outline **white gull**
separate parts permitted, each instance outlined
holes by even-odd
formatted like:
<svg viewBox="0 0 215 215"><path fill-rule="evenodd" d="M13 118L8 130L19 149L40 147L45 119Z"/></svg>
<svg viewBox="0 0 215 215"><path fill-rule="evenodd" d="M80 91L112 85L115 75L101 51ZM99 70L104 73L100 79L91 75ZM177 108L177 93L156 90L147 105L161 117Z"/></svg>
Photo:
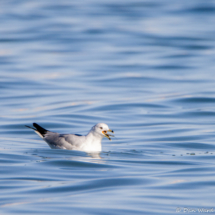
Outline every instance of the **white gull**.
<svg viewBox="0 0 215 215"><path fill-rule="evenodd" d="M37 124L33 123L34 128L27 126L25 126L32 129L46 142L47 142L51 149L59 149L76 150L88 152L101 152L102 150L102 146L101 142L104 137L106 137L110 140L111 140L110 136L114 136L109 134L106 132L110 132L114 133L114 131L109 129L108 125L104 123L99 123L92 127L88 134L84 136L79 135L75 134L61 134L49 131L43 128Z"/></svg>

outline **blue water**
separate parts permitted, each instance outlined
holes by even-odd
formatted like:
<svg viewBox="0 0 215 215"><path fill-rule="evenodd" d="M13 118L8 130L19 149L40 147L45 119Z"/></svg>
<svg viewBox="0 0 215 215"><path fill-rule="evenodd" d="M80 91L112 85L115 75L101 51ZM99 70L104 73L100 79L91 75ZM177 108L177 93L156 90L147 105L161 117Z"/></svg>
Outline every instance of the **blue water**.
<svg viewBox="0 0 215 215"><path fill-rule="evenodd" d="M0 215L19 214L90 214L95 215L124 214L183 214L188 213L197 214L204 210L203 214L215 214L215 57L215 2L202 0L138 0L114 1L110 0L54 1L11 0L0 2L0 166ZM98 158L84 152L61 150L53 150L26 126L36 122L49 130L64 133L73 133L86 134L93 125L99 122L107 123L115 132L115 137L111 143L108 139L103 139L103 151Z"/></svg>

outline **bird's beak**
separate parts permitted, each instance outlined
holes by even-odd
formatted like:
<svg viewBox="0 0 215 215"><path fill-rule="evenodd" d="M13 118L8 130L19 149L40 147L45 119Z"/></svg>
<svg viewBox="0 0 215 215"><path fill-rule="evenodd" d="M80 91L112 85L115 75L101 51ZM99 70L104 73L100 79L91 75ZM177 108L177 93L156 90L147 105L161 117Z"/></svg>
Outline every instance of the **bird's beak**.
<svg viewBox="0 0 215 215"><path fill-rule="evenodd" d="M111 135L106 132L108 131L102 131L102 132L105 136L106 137L110 140L111 140L110 136L113 137L115 136L113 135ZM114 131L109 129L108 132L110 132L114 133Z"/></svg>

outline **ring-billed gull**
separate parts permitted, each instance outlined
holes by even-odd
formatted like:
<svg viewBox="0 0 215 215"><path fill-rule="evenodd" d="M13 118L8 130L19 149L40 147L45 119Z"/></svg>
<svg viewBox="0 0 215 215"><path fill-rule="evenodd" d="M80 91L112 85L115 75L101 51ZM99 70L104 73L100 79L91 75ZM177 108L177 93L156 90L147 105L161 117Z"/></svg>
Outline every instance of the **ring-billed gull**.
<svg viewBox="0 0 215 215"><path fill-rule="evenodd" d="M104 123L99 123L92 127L88 134L86 136L82 136L77 134L61 134L49 131L43 128L37 124L33 123L34 128L27 126L26 127L33 129L43 140L47 142L51 149L61 149L76 150L90 152L101 152L102 148L102 146L101 142L104 137L106 137L110 140L111 140L110 136L114 136L109 134L106 132L110 132L114 133L114 131L109 129L108 125Z"/></svg>

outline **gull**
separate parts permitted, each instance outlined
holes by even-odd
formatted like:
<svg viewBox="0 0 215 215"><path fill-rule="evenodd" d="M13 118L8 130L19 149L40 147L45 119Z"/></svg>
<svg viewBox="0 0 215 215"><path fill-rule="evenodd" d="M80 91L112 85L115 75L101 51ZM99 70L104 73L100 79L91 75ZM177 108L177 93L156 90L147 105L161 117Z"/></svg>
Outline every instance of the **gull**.
<svg viewBox="0 0 215 215"><path fill-rule="evenodd" d="M75 150L89 152L101 152L102 150L102 146L101 142L104 137L106 137L110 140L112 139L109 137L115 137L106 132L110 132L114 133L114 131L109 129L108 125L104 123L99 123L93 126L87 135L83 136L78 134L61 134L49 131L45 129L39 125L35 123L33 123L34 128L31 127L26 125L27 128L33 129L35 133L39 135L52 149L60 149Z"/></svg>

